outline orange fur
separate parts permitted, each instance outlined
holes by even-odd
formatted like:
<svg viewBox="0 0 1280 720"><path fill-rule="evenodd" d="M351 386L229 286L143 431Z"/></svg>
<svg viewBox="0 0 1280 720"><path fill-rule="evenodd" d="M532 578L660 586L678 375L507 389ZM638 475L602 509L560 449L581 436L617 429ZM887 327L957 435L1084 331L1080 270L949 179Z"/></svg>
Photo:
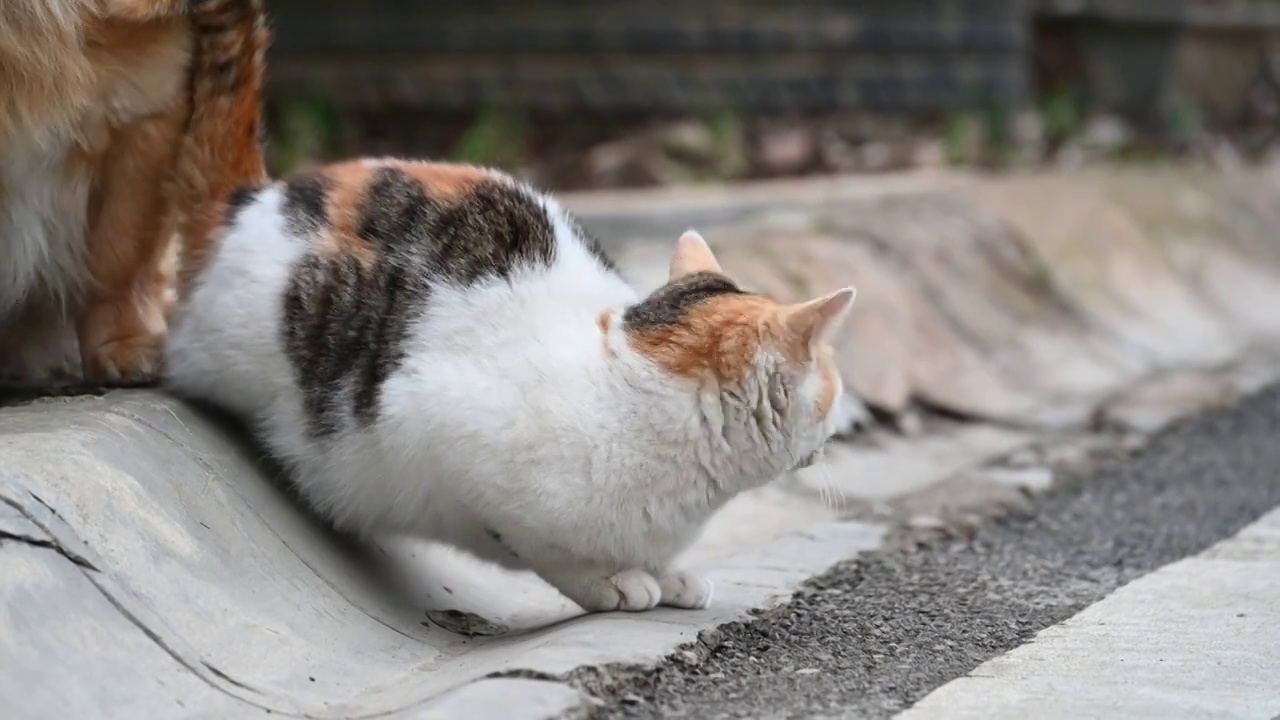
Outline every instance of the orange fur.
<svg viewBox="0 0 1280 720"><path fill-rule="evenodd" d="M173 201L181 213L179 232L182 244L178 284L178 294L183 297L208 262L216 241L216 232L225 217L228 197L240 187L263 185L268 179L260 136L262 127L261 98L265 72L265 53L269 40L260 0L202 0L195 20L196 40L191 72L190 97L191 113L175 173ZM203 22L221 29L218 33L200 31Z"/></svg>
<svg viewBox="0 0 1280 720"><path fill-rule="evenodd" d="M43 153L42 166L59 169L56 174L12 177L0 191L0 204L25 213L47 213L42 223L31 221L7 228L19 236L5 238L9 252L30 254L35 243L50 242L67 258L79 258L79 270L68 263L33 265L26 285L8 299L19 304L0 308L0 355L7 359L48 354L47 339L63 335L56 327L34 326L23 318L39 317L51 325L78 327L84 373L93 381L142 381L152 378L160 356L156 338L163 337L166 293L165 248L170 239L163 192L185 116L185 75L191 37L185 19L160 12L159 2L144 22L117 17L112 9L130 10L128 2L101 3L94 0L5 0L0 3L0 145L26 149L25 168ZM30 198L43 199L43 206L22 208ZM16 264L25 260L16 254L0 261ZM23 368L36 375L50 368Z"/></svg>
<svg viewBox="0 0 1280 720"><path fill-rule="evenodd" d="M43 369L25 359L53 355L45 346L63 334L58 327L75 326L85 378L98 382L146 382L158 374L170 300L172 241L177 228L203 238L220 220L216 204L247 178L265 178L258 133L263 50L266 40L260 0L3 0L0 4L0 145L28 149L10 169L9 182L0 184L0 212L9 204L11 217L24 217L7 228L13 276L25 284L0 298L0 363L38 376ZM46 177L22 178L24 167L58 168ZM217 86L230 80L236 85L226 94Z"/></svg>
<svg viewBox="0 0 1280 720"><path fill-rule="evenodd" d="M633 349L673 375L698 380L713 380L719 383L735 383L750 373L759 351L777 352L794 366L817 363L821 385L817 400L817 412L824 416L834 408L841 382L830 349L824 345L815 346L812 335L800 334L787 326L786 316L798 309L782 305L762 296L746 295L730 295L708 299L698 305L678 324L642 332L628 332L628 339ZM608 334L607 316L602 316L600 329Z"/></svg>
<svg viewBox="0 0 1280 720"><path fill-rule="evenodd" d="M419 181L430 198L445 203L451 203L463 197L477 186L486 176L485 171L477 167L462 165L454 165L442 163L412 162L400 166L405 173Z"/></svg>
<svg viewBox="0 0 1280 720"><path fill-rule="evenodd" d="M784 306L764 296L734 292L712 295L689 306L680 306L680 315L665 323L644 323L627 329L627 339L634 350L671 374L700 381L711 380L721 384L739 382L751 372L762 352L776 353L797 369L816 365L820 384L815 403L819 416L830 414L838 398L841 384L827 337L840 324L856 293L849 287L808 302ZM680 236L670 266L670 281L678 285L690 275L724 275L708 244L693 230ZM603 314L598 322L605 336L607 350L608 316Z"/></svg>
<svg viewBox="0 0 1280 720"><path fill-rule="evenodd" d="M91 212L87 262L93 284L77 328L82 360L87 377L97 380L146 380L156 375L163 350L167 316L171 306L168 290L172 279L163 262L174 231L173 210L159 191L139 192L139 188L162 188L174 161L185 113L180 106L168 113L136 122L116 133L97 173L103 182Z"/></svg>
<svg viewBox="0 0 1280 720"><path fill-rule="evenodd" d="M322 174L330 183L330 190L327 197L327 205L330 223L328 236L330 243L320 245L320 252L351 252L364 260L372 255L373 250L366 241L360 238L357 231L357 206L372 176L374 168L366 161L356 160L331 165L321 170Z"/></svg>
<svg viewBox="0 0 1280 720"><path fill-rule="evenodd" d="M331 165L318 171L330 184L326 202L329 218L329 229L318 248L320 252L350 252L366 262L371 261L375 250L357 233L358 207L382 161L354 160ZM395 167L420 184L424 193L434 201L444 206L463 200L487 175L483 169L471 166L409 161L395 163Z"/></svg>
<svg viewBox="0 0 1280 720"><path fill-rule="evenodd" d="M628 332L628 340L634 349L673 375L696 379L710 378L723 382L736 382L748 373L763 339L762 330L764 322L778 305L765 297L747 295L711 298L695 307L681 323L641 332Z"/></svg>

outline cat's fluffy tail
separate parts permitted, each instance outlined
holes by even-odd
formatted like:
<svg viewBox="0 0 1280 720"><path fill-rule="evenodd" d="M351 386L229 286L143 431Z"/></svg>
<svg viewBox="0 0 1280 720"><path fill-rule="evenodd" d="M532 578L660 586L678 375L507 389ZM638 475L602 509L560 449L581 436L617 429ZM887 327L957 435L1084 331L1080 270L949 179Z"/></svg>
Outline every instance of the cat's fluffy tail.
<svg viewBox="0 0 1280 720"><path fill-rule="evenodd" d="M200 274L214 249L214 237L225 216L228 200L238 189L259 186L268 181L262 142L262 97L265 74L265 52L270 40L262 0L184 0L183 10L190 16L194 37L188 92L191 111L175 174L175 203L181 214L181 258L179 268L179 295L184 298L193 279Z"/></svg>

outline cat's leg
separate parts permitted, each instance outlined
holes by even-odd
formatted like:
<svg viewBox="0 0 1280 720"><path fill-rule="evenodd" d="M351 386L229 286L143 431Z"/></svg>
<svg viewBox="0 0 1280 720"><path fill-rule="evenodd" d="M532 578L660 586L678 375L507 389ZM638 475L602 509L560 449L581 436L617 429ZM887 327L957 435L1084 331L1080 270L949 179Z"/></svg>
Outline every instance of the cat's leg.
<svg viewBox="0 0 1280 720"><path fill-rule="evenodd" d="M687 571L674 571L658 576L658 583L661 593L660 605L688 609L703 609L709 606L713 596L714 588L710 580L700 575Z"/></svg>
<svg viewBox="0 0 1280 720"><path fill-rule="evenodd" d="M161 115L142 119L117 132L98 172L99 200L89 222L88 265L92 284L78 328L81 357L86 378L96 383L135 384L150 382L158 378L166 333L168 312L173 302L170 249L175 219L164 191L180 137L185 111L180 106Z"/></svg>

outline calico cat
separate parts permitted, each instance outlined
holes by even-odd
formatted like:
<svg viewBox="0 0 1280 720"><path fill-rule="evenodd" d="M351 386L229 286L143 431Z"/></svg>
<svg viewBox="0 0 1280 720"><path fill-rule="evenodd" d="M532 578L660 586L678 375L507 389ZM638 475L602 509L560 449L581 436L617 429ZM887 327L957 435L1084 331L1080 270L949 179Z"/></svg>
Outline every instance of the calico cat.
<svg viewBox="0 0 1280 720"><path fill-rule="evenodd" d="M173 290L172 239L185 202L192 202L226 170L240 178L263 166L257 130L218 141L219 154L209 154L206 136L186 131L206 112L226 116L224 108L207 108L191 96L206 84L245 83L242 101L258 94L265 32L259 0L3 0L0 4L0 375L6 383L40 383L56 375L98 383L144 383L157 378ZM216 50L244 42L257 52L235 52L247 65L218 66L218 53L193 61L193 42ZM175 165L189 165L187 176L208 178L182 189L169 185Z"/></svg>
<svg viewBox="0 0 1280 720"><path fill-rule="evenodd" d="M167 359L169 386L182 394L212 402L252 421L269 450L288 465L302 494L338 527L361 534L399 533L451 544L506 567L532 570L588 611L645 610L657 604L704 608L712 595L708 581L668 566L724 502L809 461L832 435L842 386L826 343L854 299L851 287L800 305L784 306L738 288L721 270L705 242L693 231L679 238L668 284L641 298L558 202L496 171L464 166L390 160L357 160L234 193L177 313Z"/></svg>
<svg viewBox="0 0 1280 720"><path fill-rule="evenodd" d="M469 166L385 159L363 159L328 166L273 183L248 166L234 190L224 173L217 188L188 176L189 196L206 198L184 222L180 295L165 359L167 386L178 393L220 406L252 424L268 451L287 466L300 493L337 527L364 536L400 534L446 543L509 568L532 570L588 611L645 610L659 604L696 609L711 602L710 582L671 565L717 509L734 496L811 461L834 431L843 387L827 344L855 297L850 287L805 303L785 306L741 289L723 273L706 243L693 231L678 239L667 284L642 298L557 201L497 171ZM244 110L221 128L232 145L238 128L252 124L244 87L210 88L204 104ZM210 148L216 148L218 126L208 126Z"/></svg>

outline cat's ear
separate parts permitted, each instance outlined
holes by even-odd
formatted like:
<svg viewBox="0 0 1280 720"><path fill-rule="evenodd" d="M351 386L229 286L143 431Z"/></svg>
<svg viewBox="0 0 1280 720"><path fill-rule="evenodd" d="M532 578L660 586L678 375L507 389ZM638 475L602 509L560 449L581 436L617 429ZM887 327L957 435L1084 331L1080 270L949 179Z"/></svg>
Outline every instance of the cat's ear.
<svg viewBox="0 0 1280 720"><path fill-rule="evenodd" d="M691 273L700 272L709 272L722 273L721 267L707 244L700 234L693 230L688 230L679 237L671 262L669 280L674 280Z"/></svg>
<svg viewBox="0 0 1280 720"><path fill-rule="evenodd" d="M781 322L789 337L795 342L807 348L811 348L820 343L829 341L846 317L856 295L856 290L852 287L847 287L822 297L806 302L783 307L780 311Z"/></svg>

